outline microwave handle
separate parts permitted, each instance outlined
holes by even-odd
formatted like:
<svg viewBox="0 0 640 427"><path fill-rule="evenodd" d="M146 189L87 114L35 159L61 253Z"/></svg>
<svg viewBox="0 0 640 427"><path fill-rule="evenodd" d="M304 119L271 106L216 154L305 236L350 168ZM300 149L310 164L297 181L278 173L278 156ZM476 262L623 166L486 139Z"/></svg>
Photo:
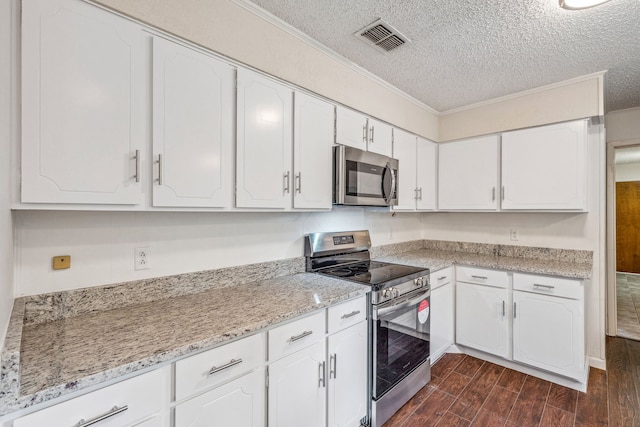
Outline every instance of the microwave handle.
<svg viewBox="0 0 640 427"><path fill-rule="evenodd" d="M397 181L395 169L394 171L389 163L384 167L386 168L391 177L391 183L390 190L389 194L383 194L383 196L387 205L391 205L391 202L395 195L396 189L396 181ZM383 185L383 193L384 191L384 183Z"/></svg>

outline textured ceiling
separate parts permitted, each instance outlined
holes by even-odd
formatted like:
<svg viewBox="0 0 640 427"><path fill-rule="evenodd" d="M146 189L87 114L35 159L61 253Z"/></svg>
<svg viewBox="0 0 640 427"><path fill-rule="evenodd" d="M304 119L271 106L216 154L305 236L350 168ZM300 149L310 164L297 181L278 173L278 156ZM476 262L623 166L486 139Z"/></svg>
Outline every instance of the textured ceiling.
<svg viewBox="0 0 640 427"><path fill-rule="evenodd" d="M640 106L640 0L613 0L598 7L579 11L568 11L560 8L557 0L362 0L250 0L254 3L348 59L438 111L444 111L608 69L605 79L605 110L610 111ZM410 39L410 43L384 55L355 37L353 33L381 17Z"/></svg>

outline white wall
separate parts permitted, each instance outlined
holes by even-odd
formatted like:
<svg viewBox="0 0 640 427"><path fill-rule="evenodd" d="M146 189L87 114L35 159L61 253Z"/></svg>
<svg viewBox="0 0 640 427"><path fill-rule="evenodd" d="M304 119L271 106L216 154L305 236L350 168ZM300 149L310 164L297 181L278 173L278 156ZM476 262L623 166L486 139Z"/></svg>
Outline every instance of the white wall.
<svg viewBox="0 0 640 427"><path fill-rule="evenodd" d="M616 182L640 181L640 163L626 163L622 164L615 164L615 176Z"/></svg>
<svg viewBox="0 0 640 427"><path fill-rule="evenodd" d="M13 242L12 221L10 208L11 180L11 169L10 165L12 148L11 137L11 66L11 29L13 25L11 10L13 1L1 1L0 6L0 95L0 135L0 351L4 339L13 302Z"/></svg>
<svg viewBox="0 0 640 427"><path fill-rule="evenodd" d="M640 144L640 107L628 109L615 111L607 113L605 117L605 123L607 131L607 142L615 142L633 140L637 139Z"/></svg>
<svg viewBox="0 0 640 427"><path fill-rule="evenodd" d="M372 236L372 244L379 245L421 239L422 215L409 213L394 215L361 208L339 208L333 212L317 213L225 213L87 212L25 211L16 213L16 294L21 296L216 268L303 256L303 234L311 232L369 229ZM134 248L149 245L151 269L134 271ZM70 270L51 270L51 258L56 255L71 255L72 261Z"/></svg>

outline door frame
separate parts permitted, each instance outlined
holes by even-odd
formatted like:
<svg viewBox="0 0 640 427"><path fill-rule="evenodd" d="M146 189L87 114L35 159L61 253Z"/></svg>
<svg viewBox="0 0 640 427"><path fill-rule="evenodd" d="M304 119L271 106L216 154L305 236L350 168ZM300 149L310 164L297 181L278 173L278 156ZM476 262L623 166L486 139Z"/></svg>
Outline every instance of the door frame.
<svg viewBox="0 0 640 427"><path fill-rule="evenodd" d="M635 146L640 146L640 139L634 139L632 140L607 142L606 149L606 234L607 292L607 311L606 334L612 336L617 336L617 312L616 279L616 196L615 165L615 150L621 148L627 148Z"/></svg>

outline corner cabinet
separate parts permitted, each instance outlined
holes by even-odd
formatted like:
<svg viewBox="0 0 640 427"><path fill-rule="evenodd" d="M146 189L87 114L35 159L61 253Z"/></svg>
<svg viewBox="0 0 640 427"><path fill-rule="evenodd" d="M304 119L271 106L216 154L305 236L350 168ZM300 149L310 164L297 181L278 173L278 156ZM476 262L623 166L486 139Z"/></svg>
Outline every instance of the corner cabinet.
<svg viewBox="0 0 640 427"><path fill-rule="evenodd" d="M436 186L437 154L437 144L395 128L394 132L393 157L399 160L401 167L398 177L398 205L393 207L393 211L419 211L436 209Z"/></svg>
<svg viewBox="0 0 640 427"><path fill-rule="evenodd" d="M136 24L81 1L69 0L33 0L22 3L22 136L21 201L27 203L137 204L142 203L141 178L144 164L146 93L142 30Z"/></svg>
<svg viewBox="0 0 640 427"><path fill-rule="evenodd" d="M233 144L235 69L213 57L159 37L153 37L153 206L172 207L207 207L222 208L231 206Z"/></svg>
<svg viewBox="0 0 640 427"><path fill-rule="evenodd" d="M587 183L586 164L587 142L587 122L583 120L502 133L502 210L567 210L584 211L586 207L586 193Z"/></svg>
<svg viewBox="0 0 640 427"><path fill-rule="evenodd" d="M494 211L498 209L499 192L498 187L499 179L498 174L500 153L499 136L492 135L483 137L438 144L438 209L443 210L471 210Z"/></svg>

